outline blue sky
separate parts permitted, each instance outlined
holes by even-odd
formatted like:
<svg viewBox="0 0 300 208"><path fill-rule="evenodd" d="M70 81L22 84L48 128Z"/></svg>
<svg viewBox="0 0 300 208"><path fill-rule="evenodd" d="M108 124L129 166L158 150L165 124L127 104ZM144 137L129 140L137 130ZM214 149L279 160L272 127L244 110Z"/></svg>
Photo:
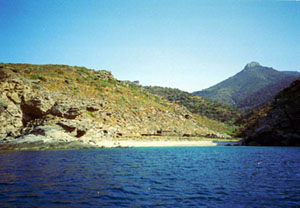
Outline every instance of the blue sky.
<svg viewBox="0 0 300 208"><path fill-rule="evenodd" d="M190 92L206 88L221 81L238 72L250 61L257 61L266 66L281 70L295 70L300 71L300 1L259 0L89 0L0 0L0 62L43 64L64 64L82 66L95 69L106 69L112 72L117 79L124 80L138 80L144 85L155 85L179 88Z"/></svg>

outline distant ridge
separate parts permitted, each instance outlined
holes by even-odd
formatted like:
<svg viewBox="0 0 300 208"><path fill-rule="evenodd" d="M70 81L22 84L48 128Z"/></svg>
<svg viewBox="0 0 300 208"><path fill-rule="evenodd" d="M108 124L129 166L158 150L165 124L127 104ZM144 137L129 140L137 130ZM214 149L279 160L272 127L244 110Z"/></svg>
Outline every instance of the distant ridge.
<svg viewBox="0 0 300 208"><path fill-rule="evenodd" d="M220 102L225 104L234 106L246 112L270 102L277 93L284 88L288 86L295 80L300 77L300 73L293 71L279 71L272 68L263 66L258 63L253 61L247 64L242 71L231 77L209 88L199 91L192 93L195 95L202 96L206 98Z"/></svg>

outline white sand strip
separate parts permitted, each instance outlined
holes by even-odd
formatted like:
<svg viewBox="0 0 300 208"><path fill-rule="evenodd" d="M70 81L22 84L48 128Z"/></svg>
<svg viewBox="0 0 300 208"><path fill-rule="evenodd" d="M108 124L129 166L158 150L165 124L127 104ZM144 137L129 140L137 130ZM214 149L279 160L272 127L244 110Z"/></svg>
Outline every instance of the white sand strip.
<svg viewBox="0 0 300 208"><path fill-rule="evenodd" d="M175 141L170 140L168 141L164 141L156 140L158 141L152 140L141 141L129 140L121 140L119 141L102 141L98 143L97 142L97 146L106 147L110 148L113 147L161 147L190 146L215 146L217 145L215 142L211 141L187 141L189 140Z"/></svg>

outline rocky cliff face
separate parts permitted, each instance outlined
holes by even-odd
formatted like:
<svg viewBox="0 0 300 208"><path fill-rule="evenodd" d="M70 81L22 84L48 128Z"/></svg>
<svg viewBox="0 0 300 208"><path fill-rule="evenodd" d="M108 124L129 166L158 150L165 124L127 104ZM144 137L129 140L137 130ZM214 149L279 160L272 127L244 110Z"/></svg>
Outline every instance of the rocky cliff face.
<svg viewBox="0 0 300 208"><path fill-rule="evenodd" d="M29 65L1 64L0 69L0 140L2 144L12 144L28 142L44 142L54 143L79 142L90 145L97 144L101 146L101 141L106 139L134 137L141 138L147 136L186 136L215 135L221 137L226 135L210 130L185 108L168 102L128 83L117 81L108 71L96 71L83 68L57 65Z"/></svg>
<svg viewBox="0 0 300 208"><path fill-rule="evenodd" d="M288 88L286 88L279 93L271 104L260 109L250 115L243 123L246 124L243 131L243 135L245 138L243 142L244 145L248 145L287 146L300 146L300 78L291 84Z"/></svg>

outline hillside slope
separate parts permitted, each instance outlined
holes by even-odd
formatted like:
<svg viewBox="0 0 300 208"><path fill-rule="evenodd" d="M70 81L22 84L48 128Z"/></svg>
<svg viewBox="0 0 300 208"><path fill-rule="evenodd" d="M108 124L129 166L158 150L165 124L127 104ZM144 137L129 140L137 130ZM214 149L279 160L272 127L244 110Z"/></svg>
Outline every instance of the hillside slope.
<svg viewBox="0 0 300 208"><path fill-rule="evenodd" d="M85 144L100 144L103 139L134 137L140 138L148 136L198 136L213 135L221 137L225 135L217 129L212 130L207 127L202 120L183 107L160 98L134 85L116 80L110 72L102 70L98 71L87 69L83 67L77 67L62 65L40 65L18 64L0 64L0 119L1 123L0 138L2 142L18 143L23 141L40 142L54 141L59 142L81 142ZM209 119L203 118L208 123Z"/></svg>
<svg viewBox="0 0 300 208"><path fill-rule="evenodd" d="M272 100L275 95L282 89L286 87L293 81L300 77L300 73L296 72L283 71L281 72L269 67L265 67L256 62L252 62L247 64L243 70L235 75L223 81L216 85L204 90L195 92L193 94L211 99L219 102L238 107L244 111L249 111L254 108L263 105Z"/></svg>
<svg viewBox="0 0 300 208"><path fill-rule="evenodd" d="M277 94L273 102L261 108L254 111L248 115L240 122L242 126L240 136L246 138L242 141L244 145L256 145L279 146L300 146L300 79L298 79L289 86Z"/></svg>
<svg viewBox="0 0 300 208"><path fill-rule="evenodd" d="M288 76L284 78L283 78L279 81L268 85L257 91L249 95L238 103L237 108L243 109L246 113L254 109L261 107L267 103L272 101L276 94L288 86L294 81L295 81L295 77L293 76Z"/></svg>
<svg viewBox="0 0 300 208"><path fill-rule="evenodd" d="M190 93L182 91L178 89L162 87L154 86L146 86L145 89L152 93L160 96L164 98L173 103L177 103L177 104L185 106L191 112L199 115L208 117L208 118L229 124L233 124L236 119L240 117L240 113L237 109L223 105L219 103L209 100L199 96L196 96Z"/></svg>

